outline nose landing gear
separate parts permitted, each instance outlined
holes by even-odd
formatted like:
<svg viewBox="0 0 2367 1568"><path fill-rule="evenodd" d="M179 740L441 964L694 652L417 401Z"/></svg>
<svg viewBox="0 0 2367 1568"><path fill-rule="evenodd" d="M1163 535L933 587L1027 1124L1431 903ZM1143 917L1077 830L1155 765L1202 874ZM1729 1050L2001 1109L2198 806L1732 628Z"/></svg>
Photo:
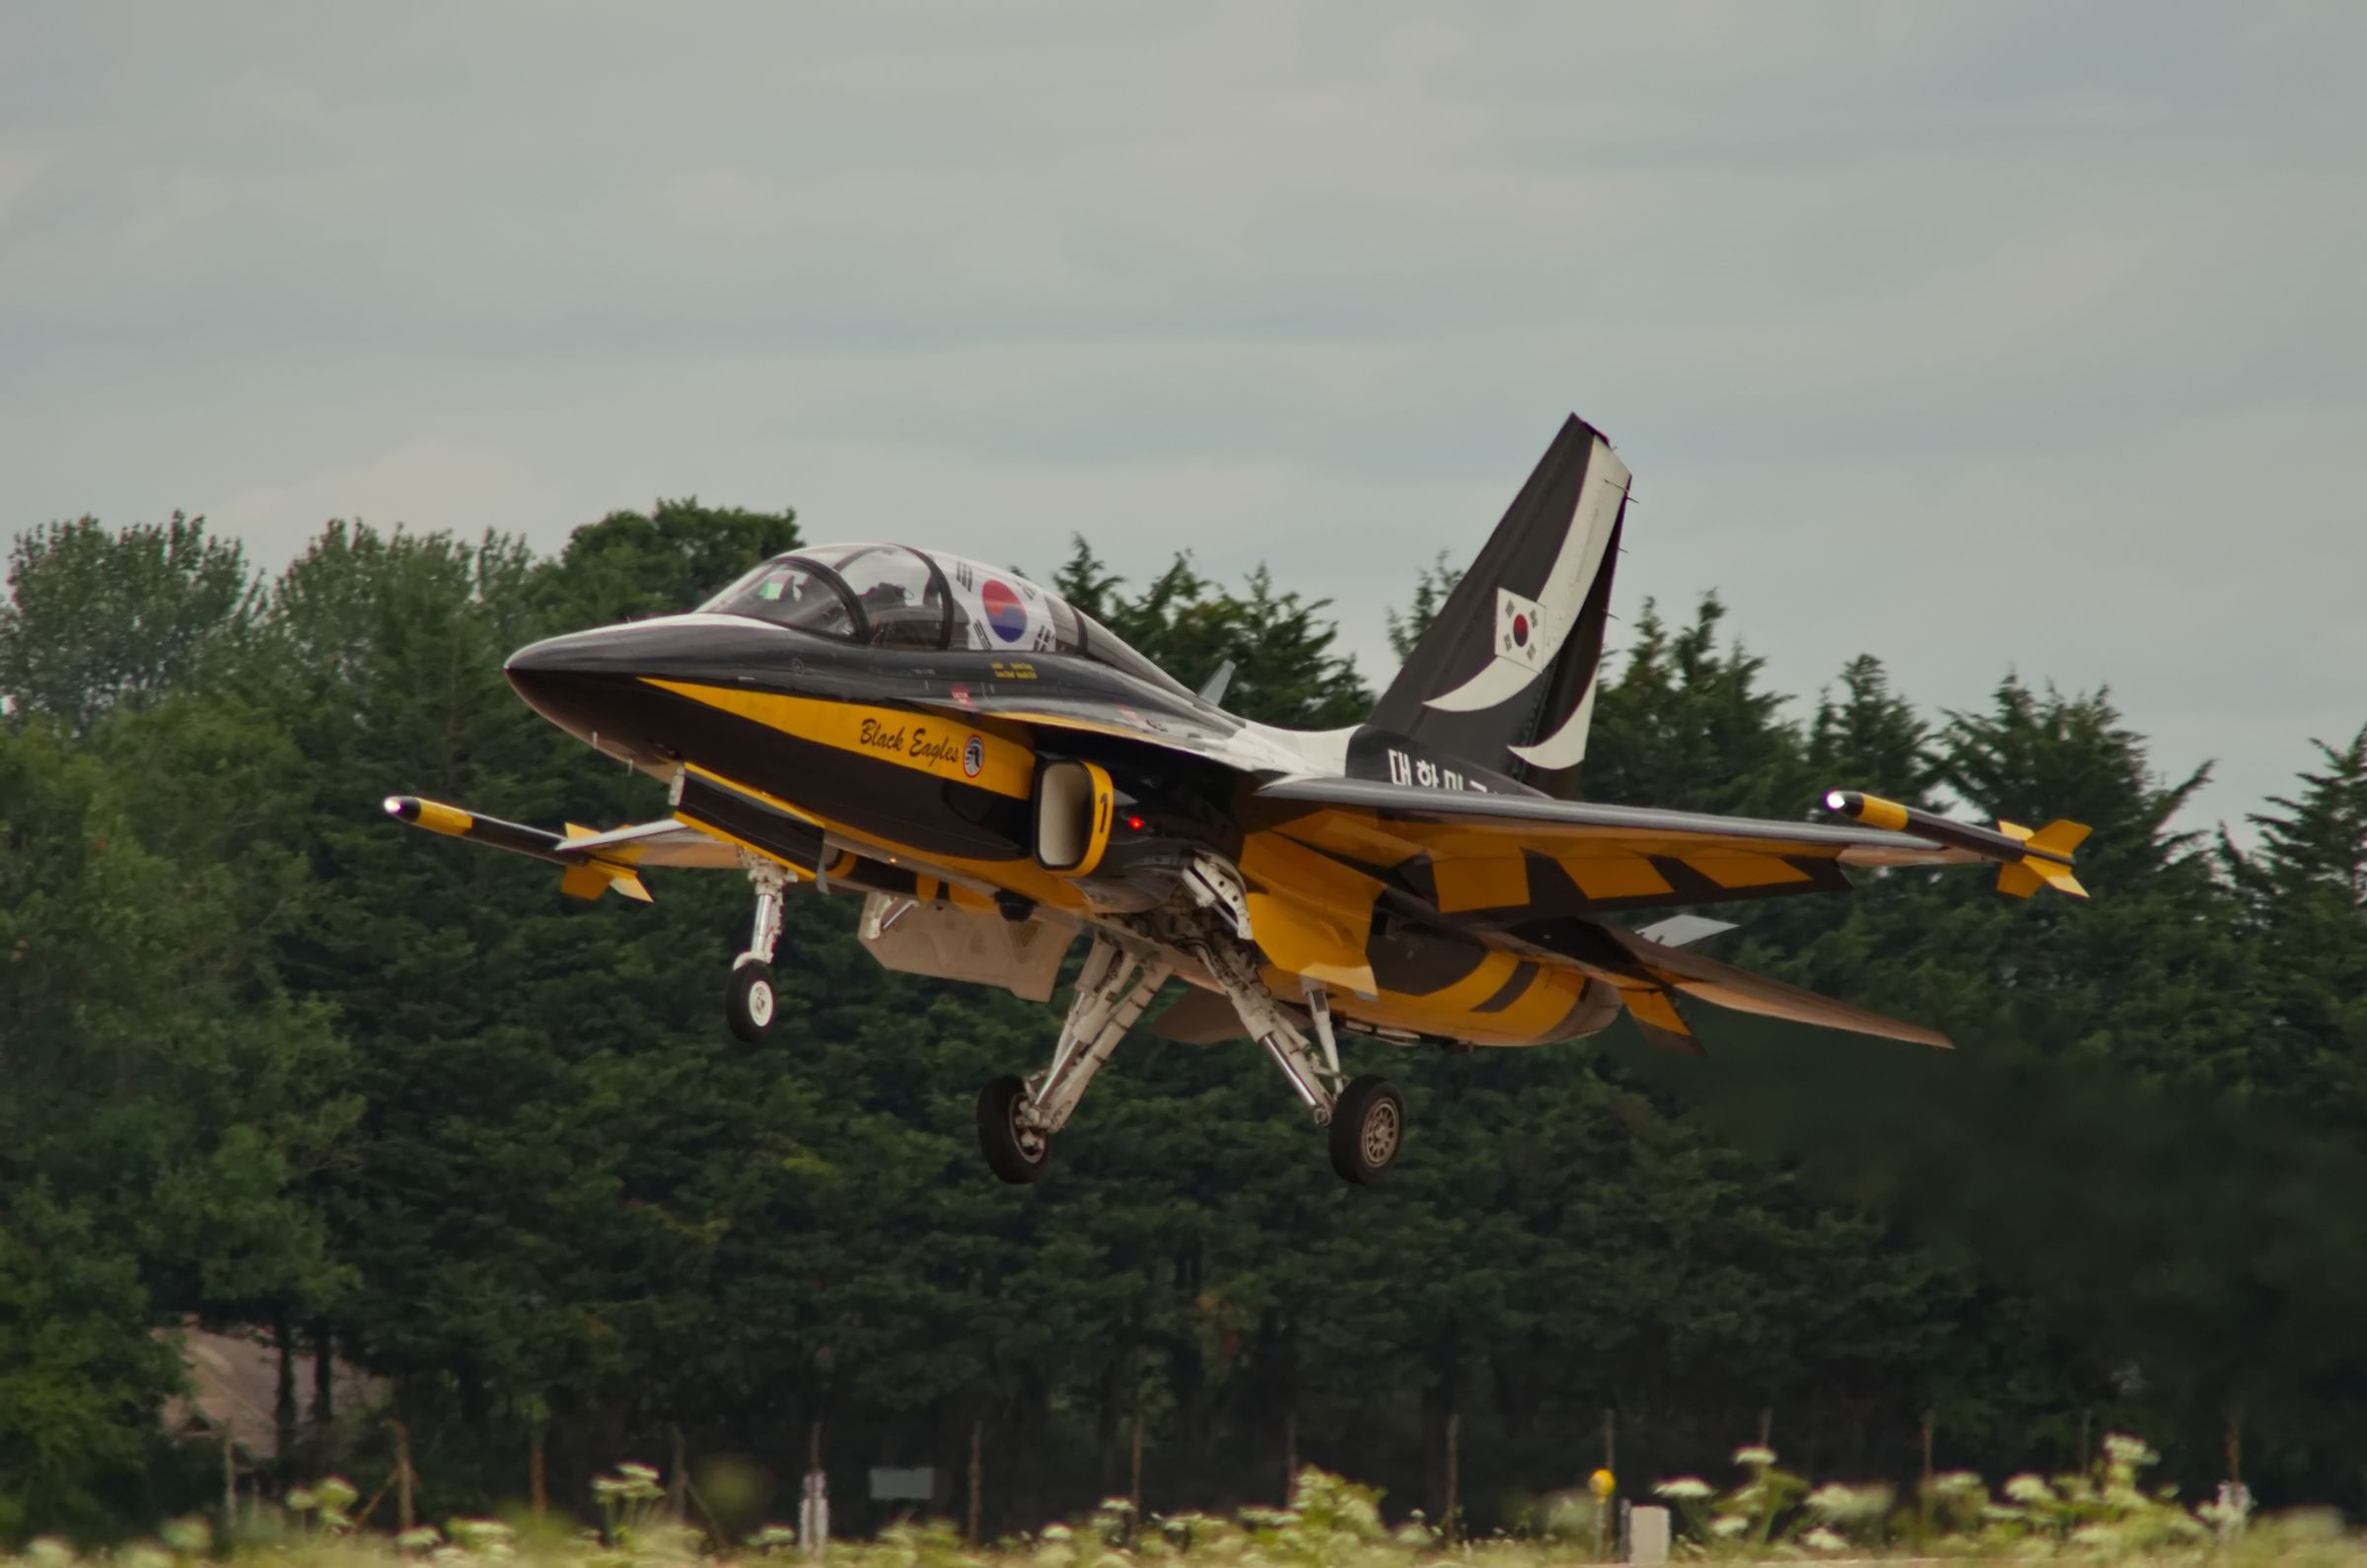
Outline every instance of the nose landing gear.
<svg viewBox="0 0 2367 1568"><path fill-rule="evenodd" d="M776 978L771 963L781 929L782 898L789 879L785 870L776 863L751 855L745 857L749 877L756 891L756 904L750 948L736 959L726 992L726 1019L732 1034L750 1044L761 1043L771 1029L777 1010Z"/></svg>

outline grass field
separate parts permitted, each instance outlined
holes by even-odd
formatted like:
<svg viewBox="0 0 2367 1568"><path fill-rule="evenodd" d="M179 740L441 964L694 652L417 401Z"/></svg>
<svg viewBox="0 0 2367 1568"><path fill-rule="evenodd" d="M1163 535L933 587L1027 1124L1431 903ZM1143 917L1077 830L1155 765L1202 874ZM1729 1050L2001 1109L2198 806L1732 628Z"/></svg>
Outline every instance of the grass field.
<svg viewBox="0 0 2367 1568"><path fill-rule="evenodd" d="M1885 1486L1809 1485L1760 1449L1741 1449L1734 1458L1747 1479L1722 1493L1693 1477L1674 1477L1649 1489L1676 1516L1679 1560L1736 1563L1759 1561L2029 1561L2303 1563L2332 1568L2367 1568L2367 1541L2327 1509L2241 1520L2210 1506L2190 1507L2140 1480L2155 1457L2134 1439L2111 1437L2088 1473L2014 1476L1994 1491L1970 1473L1940 1474L1909 1499ZM943 1521L899 1527L873 1540L831 1543L829 1559L854 1568L1121 1568L1152 1562L1249 1568L1422 1568L1456 1562L1478 1568L1538 1568L1599 1560L1599 1504L1585 1493L1546 1501L1519 1534L1452 1541L1419 1517L1390 1528L1373 1491L1312 1468L1300 1475L1289 1510L1247 1510L1227 1519L1192 1514L1136 1521L1123 1501L1109 1502L1085 1521L1051 1525L1032 1535L974 1548ZM227 1542L207 1521L179 1521L153 1540L106 1554L118 1568L192 1568L206 1560L269 1561L297 1568L398 1568L418 1564L545 1563L557 1568L624 1568L707 1558L802 1560L792 1531L776 1526L732 1542L675 1518L657 1471L628 1464L594 1485L601 1523L587 1530L550 1521L461 1519L395 1535L351 1531L346 1516L357 1494L339 1479L290 1494L287 1507L245 1520ZM66 1543L41 1539L6 1563L68 1568L82 1559Z"/></svg>

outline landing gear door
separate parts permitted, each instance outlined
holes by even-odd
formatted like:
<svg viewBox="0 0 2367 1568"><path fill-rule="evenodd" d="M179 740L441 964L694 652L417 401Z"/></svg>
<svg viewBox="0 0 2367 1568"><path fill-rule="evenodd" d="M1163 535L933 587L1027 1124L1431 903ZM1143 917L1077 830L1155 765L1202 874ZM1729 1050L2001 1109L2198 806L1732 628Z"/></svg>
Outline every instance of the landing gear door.
<svg viewBox="0 0 2367 1568"><path fill-rule="evenodd" d="M906 896L875 892L868 894L859 926L859 939L883 966L892 970L1004 987L1023 999L1041 1003L1050 1000L1061 961L1075 934L1070 928L1037 920L1012 922L996 911L970 911L940 901L916 901Z"/></svg>

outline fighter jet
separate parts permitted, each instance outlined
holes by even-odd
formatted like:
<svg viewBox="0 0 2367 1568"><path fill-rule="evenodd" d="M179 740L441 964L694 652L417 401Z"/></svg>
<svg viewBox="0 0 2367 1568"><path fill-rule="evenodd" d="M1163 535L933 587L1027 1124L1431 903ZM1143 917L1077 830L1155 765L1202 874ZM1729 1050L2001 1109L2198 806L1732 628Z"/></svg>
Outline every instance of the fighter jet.
<svg viewBox="0 0 2367 1568"><path fill-rule="evenodd" d="M1255 1041L1327 1135L1332 1166L1350 1183L1373 1182L1397 1160L1407 1125L1403 1098L1382 1075L1347 1072L1342 1050L1538 1046L1582 1038L1625 1014L1654 1045L1700 1051L1679 999L1938 1047L1945 1037L1706 958L1688 945L1724 923L1686 912L1636 928L1636 915L1846 888L1851 870L1995 863L2001 891L2025 897L2044 885L2085 897L2070 865L2083 825L1979 827L1854 790L1830 792L1825 821L1737 819L1578 798L1631 474L1600 433L1571 416L1365 724L1319 734L1269 727L1225 711L1226 671L1194 692L1075 606L1007 569L902 544L805 547L764 562L693 611L552 637L513 654L506 675L524 701L556 726L668 785L668 817L608 831L538 829L405 795L384 803L399 820L559 865L566 893L650 898L643 873L676 866L742 873L753 888L753 925L725 989L727 1027L752 1044L771 1031L782 901L794 890L861 895L860 941L888 968L991 985L1045 1003L1076 941L1089 945L1046 1065L986 1083L976 1104L984 1163L1005 1182L1035 1182L1094 1079L1171 979L1182 992L1151 1027L1171 1039Z"/></svg>

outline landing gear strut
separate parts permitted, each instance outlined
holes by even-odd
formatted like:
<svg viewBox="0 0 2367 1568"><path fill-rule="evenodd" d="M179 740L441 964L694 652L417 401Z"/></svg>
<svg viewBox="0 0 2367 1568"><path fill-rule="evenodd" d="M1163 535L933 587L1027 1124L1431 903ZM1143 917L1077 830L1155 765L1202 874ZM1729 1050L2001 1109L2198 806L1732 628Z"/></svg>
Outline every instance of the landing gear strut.
<svg viewBox="0 0 2367 1568"><path fill-rule="evenodd" d="M788 876L779 864L751 855L743 857L757 897L750 948L736 959L727 989L726 1016L731 1033L746 1043L761 1043L773 1024L777 1006L776 981L771 962L781 929L782 901Z"/></svg>
<svg viewBox="0 0 2367 1568"><path fill-rule="evenodd" d="M1354 1185L1377 1180L1396 1162L1406 1118L1402 1097L1387 1080L1369 1075L1347 1080L1341 1066L1326 986L1313 980L1305 983L1303 996L1316 1038L1313 1042L1260 980L1248 950L1219 936L1192 943L1194 952L1233 1002L1245 1028L1261 1043L1319 1125L1327 1127L1334 1172Z"/></svg>
<svg viewBox="0 0 2367 1568"><path fill-rule="evenodd" d="M1075 994L1049 1067L1026 1080L1004 1076L988 1083L978 1100L978 1127L982 1151L991 1171L1007 1183L1024 1184L1040 1178L1048 1165L1051 1138L1065 1125L1092 1080L1172 971L1166 960L1139 957L1097 935L1079 976Z"/></svg>

